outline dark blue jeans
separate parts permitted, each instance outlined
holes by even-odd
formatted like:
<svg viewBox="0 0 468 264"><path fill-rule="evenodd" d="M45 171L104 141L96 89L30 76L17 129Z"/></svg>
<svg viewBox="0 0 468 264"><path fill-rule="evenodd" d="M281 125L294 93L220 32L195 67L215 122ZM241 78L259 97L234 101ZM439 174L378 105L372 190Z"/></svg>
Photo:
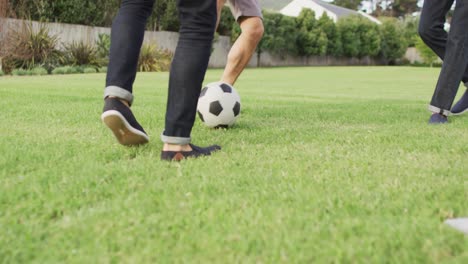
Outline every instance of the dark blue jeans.
<svg viewBox="0 0 468 264"><path fill-rule="evenodd" d="M429 107L430 111L436 112L448 115L459 87L460 80L468 86L468 0L457 0L455 9L451 23L450 31L448 34L444 29L444 25L446 16L453 4L454 0L425 0L422 11L419 27L419 33L424 42L444 61L433 97Z"/></svg>
<svg viewBox="0 0 468 264"><path fill-rule="evenodd" d="M161 137L164 142L176 144L189 144L191 131L195 120L197 103L201 88L208 65L217 18L216 5L216 0L177 0L180 23L180 35L170 70L169 90L164 131ZM144 36L145 27L152 10L155 0L123 0L119 11L113 22L111 36L110 58L106 82L105 97L114 96L125 100L132 104L133 100L132 91L137 69L138 59Z"/></svg>

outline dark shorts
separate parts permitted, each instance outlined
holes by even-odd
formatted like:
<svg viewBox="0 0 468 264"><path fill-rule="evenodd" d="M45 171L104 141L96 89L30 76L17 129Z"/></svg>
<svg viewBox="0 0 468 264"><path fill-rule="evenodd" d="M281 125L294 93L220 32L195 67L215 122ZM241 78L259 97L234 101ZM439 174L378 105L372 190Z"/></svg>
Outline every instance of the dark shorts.
<svg viewBox="0 0 468 264"><path fill-rule="evenodd" d="M258 0L227 0L226 2L228 3L232 13L236 20L236 21L241 17L258 17L262 18L262 14L260 5Z"/></svg>

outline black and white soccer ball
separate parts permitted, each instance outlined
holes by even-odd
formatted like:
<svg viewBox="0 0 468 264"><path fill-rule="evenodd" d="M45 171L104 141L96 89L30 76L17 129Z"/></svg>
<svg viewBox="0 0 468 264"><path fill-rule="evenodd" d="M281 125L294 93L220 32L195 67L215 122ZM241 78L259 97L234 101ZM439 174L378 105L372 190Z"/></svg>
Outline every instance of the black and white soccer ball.
<svg viewBox="0 0 468 264"><path fill-rule="evenodd" d="M234 124L239 116L241 107L240 97L236 90L231 85L221 82L214 82L206 85L202 90L198 101L197 112L202 122L207 126L211 128L228 128Z"/></svg>

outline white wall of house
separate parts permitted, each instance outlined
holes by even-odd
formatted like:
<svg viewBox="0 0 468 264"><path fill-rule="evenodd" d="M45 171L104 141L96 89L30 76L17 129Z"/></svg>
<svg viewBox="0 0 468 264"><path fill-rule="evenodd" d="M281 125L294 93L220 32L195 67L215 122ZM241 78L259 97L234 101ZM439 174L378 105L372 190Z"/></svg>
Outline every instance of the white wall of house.
<svg viewBox="0 0 468 264"><path fill-rule="evenodd" d="M294 17L300 16L299 15L304 8L310 9L314 11L315 13L316 18L318 19L324 14L322 13L327 13L328 17L332 18L334 22L337 22L337 18L336 14L333 13L323 7L319 5L313 1L307 0L294 0L286 6L280 11L281 14Z"/></svg>

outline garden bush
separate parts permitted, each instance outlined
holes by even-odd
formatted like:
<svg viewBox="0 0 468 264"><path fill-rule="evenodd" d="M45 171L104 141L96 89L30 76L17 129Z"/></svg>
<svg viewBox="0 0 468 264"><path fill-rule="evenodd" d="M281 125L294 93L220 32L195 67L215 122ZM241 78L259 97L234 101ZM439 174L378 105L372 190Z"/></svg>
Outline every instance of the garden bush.
<svg viewBox="0 0 468 264"><path fill-rule="evenodd" d="M97 72L96 68L91 67L87 67L83 69L83 73L97 73Z"/></svg>
<svg viewBox="0 0 468 264"><path fill-rule="evenodd" d="M15 76L23 76L32 75L32 71L24 69L23 69L19 68L21 69L16 69L12 70L11 74Z"/></svg>
<svg viewBox="0 0 468 264"><path fill-rule="evenodd" d="M169 70L173 55L172 53L166 50L159 49L155 44L144 44L141 50L138 63L138 71L143 72L165 71Z"/></svg>
<svg viewBox="0 0 468 264"><path fill-rule="evenodd" d="M2 52L5 57L3 58L2 63L6 72L10 72L11 70L20 68L25 69L30 69L37 66L46 66L54 63L60 59L62 55L60 51L56 47L58 43L58 36L50 35L47 25L40 23L38 29L34 30L31 22L24 22L21 26L8 32L5 37L6 39L3 44Z"/></svg>
<svg viewBox="0 0 468 264"><path fill-rule="evenodd" d="M97 50L93 45L88 43L82 42L74 42L64 46L65 58L65 65L87 65L100 66Z"/></svg>
<svg viewBox="0 0 468 264"><path fill-rule="evenodd" d="M33 75L47 75L48 73L47 69L46 69L42 67L36 67L30 70L32 76Z"/></svg>

